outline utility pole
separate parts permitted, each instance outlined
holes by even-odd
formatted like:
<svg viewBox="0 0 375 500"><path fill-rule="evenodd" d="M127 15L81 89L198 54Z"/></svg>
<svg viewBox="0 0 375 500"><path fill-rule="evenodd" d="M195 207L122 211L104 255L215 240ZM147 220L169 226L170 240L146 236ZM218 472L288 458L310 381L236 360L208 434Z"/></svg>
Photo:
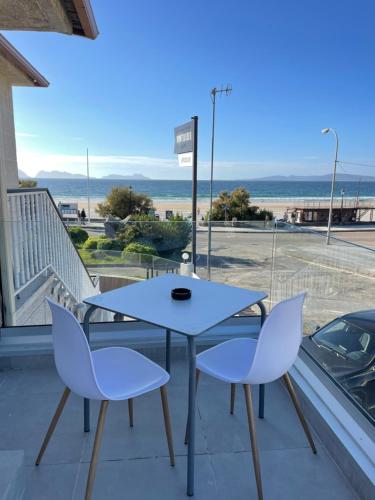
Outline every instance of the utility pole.
<svg viewBox="0 0 375 500"><path fill-rule="evenodd" d="M221 95L224 94L228 96L232 91L232 87L229 83L224 89L223 85L219 90L215 87L211 90L210 94L212 103L212 124L211 147L211 157L210 180L210 200L208 216L208 244L207 267L208 279L211 280L211 258L212 236L212 226L211 222L212 218L213 187L214 158L215 137L216 101L216 96L217 94Z"/></svg>

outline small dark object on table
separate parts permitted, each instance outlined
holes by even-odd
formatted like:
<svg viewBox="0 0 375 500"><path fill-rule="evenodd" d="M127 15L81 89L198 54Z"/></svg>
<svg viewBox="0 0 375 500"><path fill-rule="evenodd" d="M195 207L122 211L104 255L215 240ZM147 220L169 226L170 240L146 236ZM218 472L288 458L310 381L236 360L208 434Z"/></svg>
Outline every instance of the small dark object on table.
<svg viewBox="0 0 375 500"><path fill-rule="evenodd" d="M186 300L191 298L191 290L186 288L176 288L171 291L171 297L176 300Z"/></svg>

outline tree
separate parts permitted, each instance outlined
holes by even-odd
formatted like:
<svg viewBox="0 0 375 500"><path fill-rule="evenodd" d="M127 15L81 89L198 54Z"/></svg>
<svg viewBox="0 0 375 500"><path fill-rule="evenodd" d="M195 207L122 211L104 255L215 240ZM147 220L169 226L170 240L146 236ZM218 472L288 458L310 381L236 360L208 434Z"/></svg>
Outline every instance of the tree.
<svg viewBox="0 0 375 500"><path fill-rule="evenodd" d="M243 187L236 188L232 193L226 191L220 192L218 199L213 201L212 220L220 221L221 220L230 220L233 218L237 218L237 220L265 220L267 215L270 219L274 218L272 212L265 210L259 210L259 207L250 204L250 193Z"/></svg>
<svg viewBox="0 0 375 500"><path fill-rule="evenodd" d="M129 187L114 187L107 196L106 200L102 203L98 204L97 212L103 217L107 217L109 215L116 216L123 219L132 214L148 214L151 209L153 209L153 203L151 198L145 194L135 192Z"/></svg>
<svg viewBox="0 0 375 500"><path fill-rule="evenodd" d="M22 188L33 188L37 187L37 181L33 180L32 180L23 179L19 180L19 187Z"/></svg>

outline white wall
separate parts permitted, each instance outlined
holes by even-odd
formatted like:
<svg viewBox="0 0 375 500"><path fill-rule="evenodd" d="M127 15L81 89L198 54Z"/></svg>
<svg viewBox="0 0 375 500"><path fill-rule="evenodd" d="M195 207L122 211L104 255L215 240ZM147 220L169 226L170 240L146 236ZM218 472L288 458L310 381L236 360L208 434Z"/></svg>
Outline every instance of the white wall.
<svg viewBox="0 0 375 500"><path fill-rule="evenodd" d="M11 83L8 81L6 73L0 73L0 258L2 298L7 305L7 315L8 319L13 318L14 300L14 294L12 269L11 237L9 224L11 223L8 209L7 188L18 187L18 175L13 108ZM11 326L11 320L7 323ZM0 324L2 319L0 314Z"/></svg>

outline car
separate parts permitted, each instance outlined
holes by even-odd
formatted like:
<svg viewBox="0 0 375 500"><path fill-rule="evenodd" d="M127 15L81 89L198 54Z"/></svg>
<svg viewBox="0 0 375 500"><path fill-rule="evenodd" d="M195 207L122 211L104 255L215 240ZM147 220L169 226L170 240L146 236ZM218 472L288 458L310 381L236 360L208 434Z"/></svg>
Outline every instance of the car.
<svg viewBox="0 0 375 500"><path fill-rule="evenodd" d="M305 337L302 343L303 347L319 365L332 376L368 414L375 418L375 310L366 310L347 314L337 318L316 331L311 336Z"/></svg>

